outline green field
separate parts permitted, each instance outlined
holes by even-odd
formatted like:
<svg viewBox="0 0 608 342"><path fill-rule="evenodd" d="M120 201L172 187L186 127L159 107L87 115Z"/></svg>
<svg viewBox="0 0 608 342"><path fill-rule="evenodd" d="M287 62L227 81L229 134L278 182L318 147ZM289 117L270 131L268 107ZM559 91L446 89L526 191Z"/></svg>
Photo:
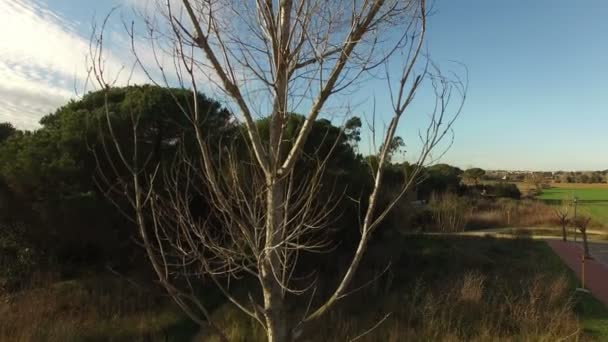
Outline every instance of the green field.
<svg viewBox="0 0 608 342"><path fill-rule="evenodd" d="M579 213L591 216L596 222L608 226L608 188L599 186L596 188L578 188L554 187L544 190L538 198L549 201L565 200L569 201L576 197L578 200L578 211Z"/></svg>

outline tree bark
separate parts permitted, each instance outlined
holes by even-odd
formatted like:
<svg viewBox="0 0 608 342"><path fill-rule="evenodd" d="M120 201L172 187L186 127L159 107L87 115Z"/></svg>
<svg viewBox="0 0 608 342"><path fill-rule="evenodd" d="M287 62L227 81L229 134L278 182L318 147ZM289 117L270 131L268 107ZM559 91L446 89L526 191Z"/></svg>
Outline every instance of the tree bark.
<svg viewBox="0 0 608 342"><path fill-rule="evenodd" d="M590 257L587 238L586 229L585 230L581 230L583 241L584 254L585 258L590 258Z"/></svg>
<svg viewBox="0 0 608 342"><path fill-rule="evenodd" d="M285 317L284 296L281 285L277 279L279 275L275 273L281 270L280 257L276 248L282 239L281 224L283 209L282 205L284 193L284 182L276 179L269 179L267 198L266 238L264 255L261 267L262 286L264 301L264 314L266 322L267 332L267 338L269 342L280 342L289 341L289 330L287 324L287 318Z"/></svg>
<svg viewBox="0 0 608 342"><path fill-rule="evenodd" d="M563 221L562 226L562 238L564 242L567 241L567 234L566 229L566 225Z"/></svg>

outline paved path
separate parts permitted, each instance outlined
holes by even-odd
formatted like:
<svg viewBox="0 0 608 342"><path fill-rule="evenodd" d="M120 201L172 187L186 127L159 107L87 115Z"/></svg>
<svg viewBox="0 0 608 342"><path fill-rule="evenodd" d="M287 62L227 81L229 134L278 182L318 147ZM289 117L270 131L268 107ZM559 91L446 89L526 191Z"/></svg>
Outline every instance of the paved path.
<svg viewBox="0 0 608 342"><path fill-rule="evenodd" d="M597 255L597 260L585 260L585 280L586 286L598 300L608 306L608 263L603 263L608 261L608 246L601 244L590 243L590 247L592 256ZM580 280L581 274L581 258L582 250L579 244L571 242L565 242L558 240L547 240L548 244L576 274Z"/></svg>
<svg viewBox="0 0 608 342"><path fill-rule="evenodd" d="M604 243L592 242L587 243L589 244L590 254L598 261L602 263L607 266L608 266L608 244Z"/></svg>
<svg viewBox="0 0 608 342"><path fill-rule="evenodd" d="M514 237L514 232L519 231L527 231L531 233L530 238L535 239L547 240L550 239L561 239L561 227L507 227L505 228L496 228L475 230L453 233L457 235L472 236L489 236L510 238ZM608 232L601 230L594 230L588 229L588 236L590 241L596 240L593 243L603 244L601 243L608 244ZM573 239L573 233L569 229L568 234L568 239ZM577 236L577 242L581 241L580 232ZM553 234L548 235L546 234L553 231Z"/></svg>

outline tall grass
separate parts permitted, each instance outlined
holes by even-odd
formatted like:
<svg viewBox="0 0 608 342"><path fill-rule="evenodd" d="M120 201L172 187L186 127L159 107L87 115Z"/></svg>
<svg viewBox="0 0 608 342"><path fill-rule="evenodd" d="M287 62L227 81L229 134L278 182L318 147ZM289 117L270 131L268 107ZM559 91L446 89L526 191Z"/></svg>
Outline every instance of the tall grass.
<svg viewBox="0 0 608 342"><path fill-rule="evenodd" d="M389 318L360 341L475 341L504 339L523 340L540 340L553 341L577 331L578 325L576 318L572 312L568 294L567 282L564 278L550 279L538 278L533 282L515 290L486 287L485 276L475 272L470 272L460 277L446 279L444 285L439 287L427 286L423 283L418 283L412 288L388 294L383 302L386 306L380 307L371 303L367 310L354 315L350 312L336 311L323 326L310 336L311 341L323 340L330 341L349 340L359 335L375 325L387 313L392 313ZM548 287L556 292L544 291Z"/></svg>
<svg viewBox="0 0 608 342"><path fill-rule="evenodd" d="M552 207L540 201L525 199L527 200L512 200L508 199L488 200L482 200L477 201L468 219L468 227L473 228L515 227L552 226L559 226L559 221Z"/></svg>
<svg viewBox="0 0 608 342"><path fill-rule="evenodd" d="M154 291L153 287L146 289L138 288L119 278L107 276L43 284L39 281L34 287L10 294L0 295L0 341L135 341L164 341L173 340L181 334L188 333L192 334L192 325L184 320L183 315L172 307L171 303Z"/></svg>
<svg viewBox="0 0 608 342"><path fill-rule="evenodd" d="M502 198L497 199L485 198L473 198L447 193L442 194L432 194L427 210L430 214L430 222L426 223L427 229L440 232L459 232L469 229L475 229L509 227L524 227L559 226L560 223L552 207L540 201L527 199L523 200L518 200Z"/></svg>
<svg viewBox="0 0 608 342"><path fill-rule="evenodd" d="M449 193L437 194L432 194L429 205L432 215L434 230L442 232L460 232L464 230L470 215L471 207L463 198L448 192Z"/></svg>
<svg viewBox="0 0 608 342"><path fill-rule="evenodd" d="M426 225L427 230L443 232L459 232L468 229L500 228L505 227L560 227L561 224L552 206L541 201L530 199L519 200L503 198L496 199L488 198L473 198L447 193L443 194L432 194L427 210L430 216ZM591 227L596 228L602 225L597 222L592 222Z"/></svg>
<svg viewBox="0 0 608 342"><path fill-rule="evenodd" d="M370 249L370 257L359 275L360 282L379 274L377 266L384 263L379 258L390 260L386 255L400 255L399 259L393 259L393 267L375 282L343 300L338 307L309 329L302 341L498 341L556 341L568 336L574 340L584 337L574 309L570 279L551 267L543 267L547 273L540 272L538 263L529 263L530 258L538 257L549 251L533 241L498 240L483 238L442 238L421 238L401 246L404 251L398 252L399 242ZM227 305L214 313L232 341L264 341L264 333L255 322ZM219 341L215 335L201 334L198 341ZM291 314L295 319L301 316L305 306L292 308Z"/></svg>

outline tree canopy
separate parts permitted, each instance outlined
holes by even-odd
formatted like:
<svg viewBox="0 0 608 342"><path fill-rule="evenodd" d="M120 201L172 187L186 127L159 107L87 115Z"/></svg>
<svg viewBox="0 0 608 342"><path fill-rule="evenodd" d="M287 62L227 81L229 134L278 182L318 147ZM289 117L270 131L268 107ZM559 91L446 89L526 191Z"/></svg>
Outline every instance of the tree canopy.
<svg viewBox="0 0 608 342"><path fill-rule="evenodd" d="M477 168L471 168L464 171L463 176L465 178L469 180L470 181L474 182L474 184L478 184L479 182L485 174L485 170L475 167Z"/></svg>
<svg viewBox="0 0 608 342"><path fill-rule="evenodd" d="M108 148L108 135L114 134L128 153L132 138L129 121L133 110L141 112L140 141L142 148L153 153L155 160L141 167L152 167L153 163L171 159L176 147L173 142L178 138L192 139L191 127L179 106L179 99L185 105L193 93L179 89L167 89L155 86L144 85L119 88L113 88L107 95L103 92L91 92L78 101L72 101L40 120L42 127L36 131L19 133L9 124L0 124L0 135L10 131L11 139L0 140L0 179L4 184L2 194L4 202L19 203L19 210L11 210L11 220L27 223L30 228L28 235L39 245L52 249L47 252L59 257L76 261L86 258L96 258L100 260L114 255L118 261L125 252L133 251L131 239L132 231L126 227L126 220L104 199L107 188L98 187L102 175L109 184L117 182L122 170L114 168L109 162L119 157ZM210 134L221 134L230 130L233 125L229 120L228 112L217 103L199 93L198 99L206 114L200 122ZM105 110L106 103L110 113L112 133L107 129Z"/></svg>

